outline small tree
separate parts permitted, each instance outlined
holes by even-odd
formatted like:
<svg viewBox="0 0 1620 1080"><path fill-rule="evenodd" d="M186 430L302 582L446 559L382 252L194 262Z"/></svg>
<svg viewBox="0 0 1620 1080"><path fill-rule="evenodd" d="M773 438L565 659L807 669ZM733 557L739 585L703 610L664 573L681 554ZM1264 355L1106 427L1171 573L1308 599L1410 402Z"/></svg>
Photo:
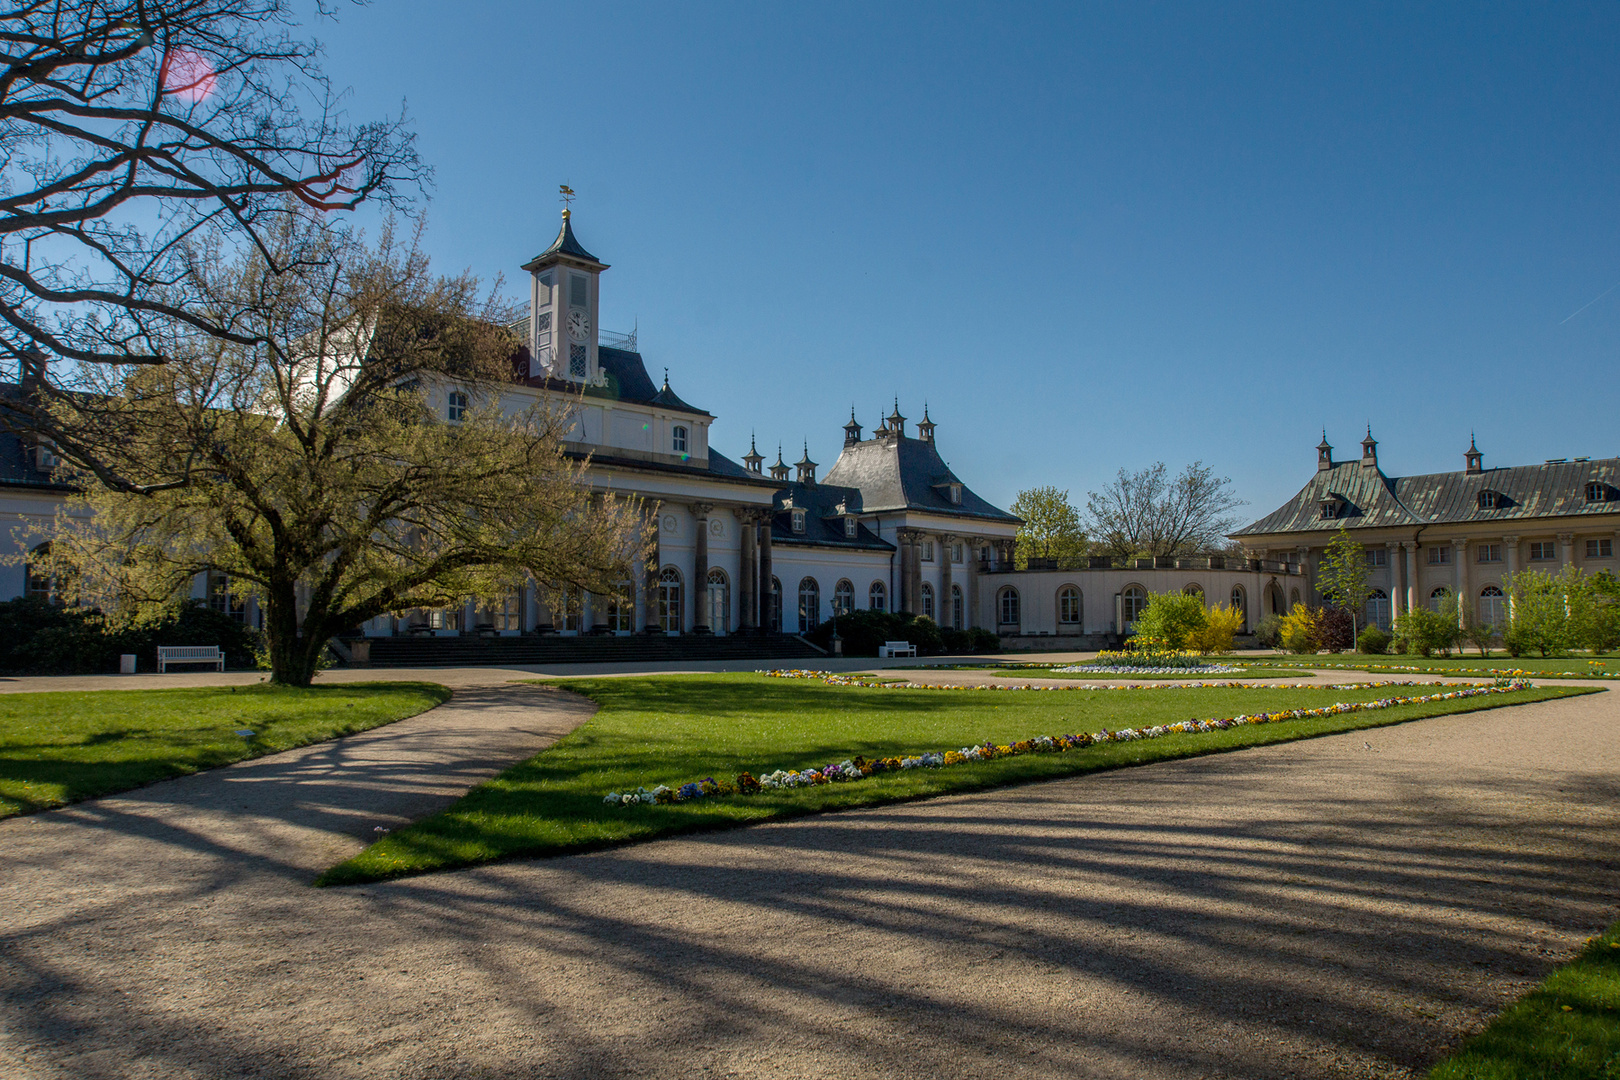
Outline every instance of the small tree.
<svg viewBox="0 0 1620 1080"><path fill-rule="evenodd" d="M1207 610L1205 626L1192 630L1187 639L1187 646L1205 655L1230 653L1232 649L1236 635L1245 623L1243 613L1228 605L1218 605Z"/></svg>
<svg viewBox="0 0 1620 1080"><path fill-rule="evenodd" d="M1516 654L1534 651L1545 657L1564 654L1577 643L1582 623L1589 611L1588 590L1577 567L1569 566L1556 575L1543 570L1525 570L1508 576L1504 581L1509 598L1510 624L1506 634L1510 651Z"/></svg>
<svg viewBox="0 0 1620 1080"><path fill-rule="evenodd" d="M1072 569L1080 566L1087 553L1087 538L1080 526L1078 512L1069 502L1069 492L1049 485L1020 491L1011 508L1011 512L1025 521L1017 532L1015 562L1017 569L1027 569L1031 558L1053 561L1058 569Z"/></svg>
<svg viewBox="0 0 1620 1080"><path fill-rule="evenodd" d="M1151 641L1172 649L1187 648L1189 635L1207 625L1208 616L1201 596L1178 592L1150 593L1145 607L1138 616L1134 625L1133 640Z"/></svg>
<svg viewBox="0 0 1620 1080"><path fill-rule="evenodd" d="M1135 473L1120 469L1114 481L1100 492L1088 492L1087 527L1099 546L1108 553L1125 558L1138 554L1166 556L1216 549L1240 520L1232 511L1245 504L1230 491L1230 479L1215 476L1211 469L1198 460L1171 480L1162 461Z"/></svg>
<svg viewBox="0 0 1620 1080"><path fill-rule="evenodd" d="M1436 652L1446 655L1462 641L1462 631L1459 623L1456 597L1447 596L1442 602L1438 611L1420 607L1403 612L1395 621L1396 640L1405 644L1404 652L1416 652L1426 657Z"/></svg>
<svg viewBox="0 0 1620 1080"><path fill-rule="evenodd" d="M477 302L474 280L434 278L418 248L386 231L375 246L311 213L298 213L268 235L270 257L251 250L234 261L194 252L187 287L209 298L211 317L248 326L261 348L172 327L172 360L165 365L106 368L100 394L57 399L51 406L83 496L69 502L55 524L51 554L82 599L137 620L178 601L201 572L227 573L234 592L259 598L273 682L308 685L329 639L378 616L508 593L524 580L611 595L641 548L641 507L630 501L596 498L561 444L574 418L567 405L504 412L513 346L502 311ZM465 413L449 417L428 403L451 387L464 395Z"/></svg>
<svg viewBox="0 0 1620 1080"><path fill-rule="evenodd" d="M1319 573L1319 589L1328 604L1348 611L1352 624L1349 638L1354 639L1355 633L1354 624L1369 595L1366 555L1363 545L1352 538L1342 523L1337 532L1326 548Z"/></svg>

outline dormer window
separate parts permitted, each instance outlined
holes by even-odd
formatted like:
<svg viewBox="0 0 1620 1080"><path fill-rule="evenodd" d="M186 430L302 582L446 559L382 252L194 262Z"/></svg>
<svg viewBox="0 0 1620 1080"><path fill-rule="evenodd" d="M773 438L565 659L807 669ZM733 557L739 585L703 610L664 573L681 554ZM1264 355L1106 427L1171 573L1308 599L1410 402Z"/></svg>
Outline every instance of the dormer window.
<svg viewBox="0 0 1620 1080"><path fill-rule="evenodd" d="M1500 509L1507 505L1507 499L1502 493L1490 490L1480 491L1478 498L1479 509L1488 510Z"/></svg>
<svg viewBox="0 0 1620 1080"><path fill-rule="evenodd" d="M1319 505L1319 517L1326 520L1338 519L1343 516L1348 505L1346 501L1341 498L1334 496L1321 501Z"/></svg>
<svg viewBox="0 0 1620 1080"><path fill-rule="evenodd" d="M37 471L50 472L59 467L63 461L54 446L47 442L41 442L35 448L35 459Z"/></svg>
<svg viewBox="0 0 1620 1080"><path fill-rule="evenodd" d="M688 450L688 429L684 426L677 425L673 428L672 435L672 440L673 450L677 453L686 453Z"/></svg>
<svg viewBox="0 0 1620 1080"><path fill-rule="evenodd" d="M853 517L844 517L844 534L847 539L852 539L856 538L858 530L858 521Z"/></svg>
<svg viewBox="0 0 1620 1080"><path fill-rule="evenodd" d="M790 514L792 532L796 534L803 534L805 531L805 524L806 518L805 511L801 509L793 509Z"/></svg>
<svg viewBox="0 0 1620 1080"><path fill-rule="evenodd" d="M469 408L469 399L466 393L459 391L451 391L447 396L447 420L452 423L458 423L462 422Z"/></svg>
<svg viewBox="0 0 1620 1080"><path fill-rule="evenodd" d="M962 485L958 483L954 483L949 486L949 496L950 500L953 504L960 505L962 501Z"/></svg>
<svg viewBox="0 0 1620 1080"><path fill-rule="evenodd" d="M1587 483L1585 496L1588 503L1593 503L1609 501L1611 497L1611 490L1604 482L1595 481Z"/></svg>

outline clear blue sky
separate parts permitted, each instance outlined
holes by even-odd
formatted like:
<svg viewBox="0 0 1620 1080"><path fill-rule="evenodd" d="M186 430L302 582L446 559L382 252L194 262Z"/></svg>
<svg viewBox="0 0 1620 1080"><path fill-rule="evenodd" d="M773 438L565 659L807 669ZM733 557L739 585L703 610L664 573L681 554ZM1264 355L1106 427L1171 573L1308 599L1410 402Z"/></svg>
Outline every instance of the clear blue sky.
<svg viewBox="0 0 1620 1080"><path fill-rule="evenodd" d="M1371 421L1386 472L1399 475L1459 468L1472 428L1489 465L1619 454L1620 287L1620 259L1620 8L1613 5L977 5L420 3L391 0L310 24L356 119L408 109L434 176L428 241L440 270L504 275L517 293L522 264L555 236L560 182L575 187L578 237L605 262L602 325L639 331L648 368L716 416L713 445L736 458L757 429L761 448L834 462L852 401L867 428L896 397L913 420L927 398L944 455L970 485L1000 505L1037 483L1069 488L1077 506L1119 468L1202 459L1229 477L1255 517L1270 511L1310 477L1321 430L1348 457Z"/></svg>

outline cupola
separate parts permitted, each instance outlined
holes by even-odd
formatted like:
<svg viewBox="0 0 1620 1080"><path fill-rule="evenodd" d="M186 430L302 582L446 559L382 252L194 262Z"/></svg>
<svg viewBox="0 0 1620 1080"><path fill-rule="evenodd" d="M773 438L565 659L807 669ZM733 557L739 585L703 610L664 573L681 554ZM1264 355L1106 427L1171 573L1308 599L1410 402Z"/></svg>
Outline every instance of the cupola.
<svg viewBox="0 0 1620 1080"><path fill-rule="evenodd" d="M800 461L796 463L798 484L814 485L816 481L815 474L817 463L813 462L808 456L807 441L804 447L804 454Z"/></svg>
<svg viewBox="0 0 1620 1080"><path fill-rule="evenodd" d="M845 447L855 445L861 441L862 427L855 418L854 409L852 405L850 421L844 427L845 436L844 443Z"/></svg>
<svg viewBox="0 0 1620 1080"><path fill-rule="evenodd" d="M757 475L762 473L761 464L764 460L762 455L758 454L754 436L751 432L751 441L749 453L743 456L743 461L748 472Z"/></svg>
<svg viewBox="0 0 1620 1080"><path fill-rule="evenodd" d="M896 397L893 411L887 418L887 423L890 434L900 437L904 437L904 426L906 418L899 413L898 401Z"/></svg>
<svg viewBox="0 0 1620 1080"><path fill-rule="evenodd" d="M934 441L934 433L936 426L929 417L927 406L925 402L925 411L924 418L918 423L919 438L923 441L931 443Z"/></svg>
<svg viewBox="0 0 1620 1080"><path fill-rule="evenodd" d="M784 462L780 444L779 443L778 459L769 469L772 479L785 483L789 481L792 469Z"/></svg>
<svg viewBox="0 0 1620 1080"><path fill-rule="evenodd" d="M1377 468L1377 442L1371 435L1369 424L1366 435L1361 444L1363 452L1361 462L1363 466Z"/></svg>
<svg viewBox="0 0 1620 1080"><path fill-rule="evenodd" d="M1466 474L1479 474L1483 472L1482 461L1482 454L1477 448L1474 435L1471 431L1470 438L1470 447L1465 452Z"/></svg>
<svg viewBox="0 0 1620 1080"><path fill-rule="evenodd" d="M1333 468L1334 463L1332 457L1332 446L1327 442L1324 429L1322 440L1317 446L1318 454L1318 471L1324 471Z"/></svg>

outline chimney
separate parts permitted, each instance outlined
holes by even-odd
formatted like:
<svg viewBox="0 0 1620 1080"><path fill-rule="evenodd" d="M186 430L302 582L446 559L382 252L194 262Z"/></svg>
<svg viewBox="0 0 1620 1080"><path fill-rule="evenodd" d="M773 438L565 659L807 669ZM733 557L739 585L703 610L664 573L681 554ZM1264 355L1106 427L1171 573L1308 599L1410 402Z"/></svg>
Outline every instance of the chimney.
<svg viewBox="0 0 1620 1080"><path fill-rule="evenodd" d="M1324 471L1332 469L1334 465L1332 457L1332 446L1327 442L1324 429L1322 440L1317 446L1318 454L1318 471Z"/></svg>
<svg viewBox="0 0 1620 1080"><path fill-rule="evenodd" d="M1369 424L1367 434L1361 444L1363 451L1361 465L1377 469L1377 441L1371 436Z"/></svg>

